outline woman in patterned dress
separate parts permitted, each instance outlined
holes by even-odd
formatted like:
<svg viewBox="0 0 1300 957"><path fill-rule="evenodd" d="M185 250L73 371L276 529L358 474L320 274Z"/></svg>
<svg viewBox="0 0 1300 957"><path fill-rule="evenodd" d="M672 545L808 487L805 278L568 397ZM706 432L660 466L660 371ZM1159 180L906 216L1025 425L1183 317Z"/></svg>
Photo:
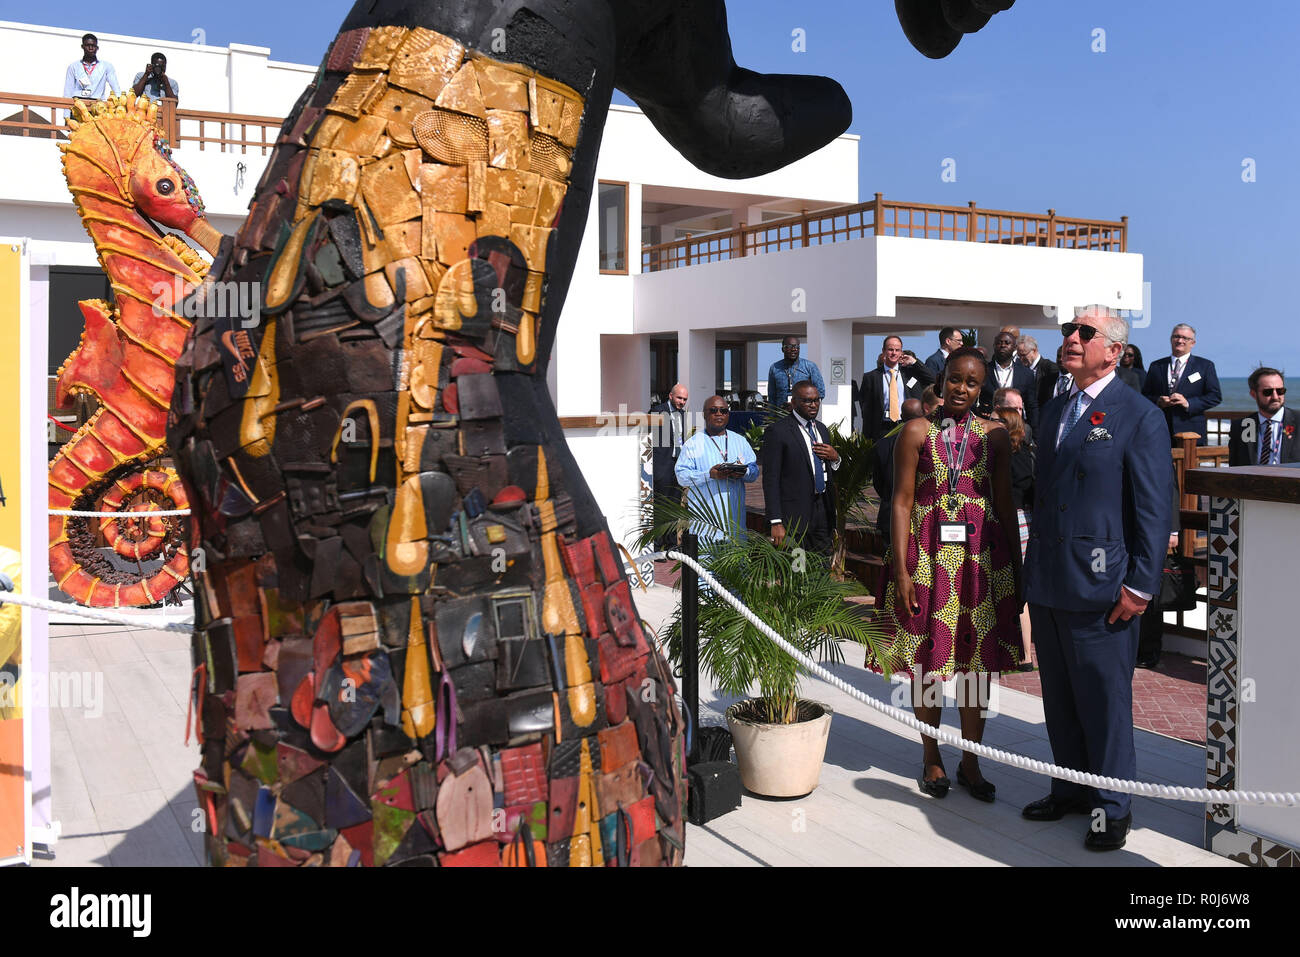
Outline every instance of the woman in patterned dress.
<svg viewBox="0 0 1300 957"><path fill-rule="evenodd" d="M990 674L1018 667L1020 659L1021 560L1017 517L1011 494L1011 446L1004 423L973 412L986 376L986 363L977 351L967 347L949 356L941 384L943 405L930 419L911 420L903 428L896 445L891 553L892 579L887 586L883 608L894 617L896 636L889 656L892 669L912 673L914 712L919 720L936 727L942 718L942 680L958 674L957 700L963 737L978 743L982 737ZM917 779L922 792L943 798L950 787L936 739L924 736L923 774ZM991 803L996 788L982 776L976 755L963 753L957 779L975 797Z"/></svg>

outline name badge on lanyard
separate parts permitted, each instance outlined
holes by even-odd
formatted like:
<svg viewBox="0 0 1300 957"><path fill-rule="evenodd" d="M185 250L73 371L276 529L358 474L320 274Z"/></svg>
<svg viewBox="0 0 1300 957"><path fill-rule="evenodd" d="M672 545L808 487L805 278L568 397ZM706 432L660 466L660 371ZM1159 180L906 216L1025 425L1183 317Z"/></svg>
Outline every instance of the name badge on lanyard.
<svg viewBox="0 0 1300 957"><path fill-rule="evenodd" d="M941 432L948 471L947 480L947 492L945 505L948 511L964 511L964 505L958 507L957 489L973 425L970 413L968 413L962 442L954 457L953 442L947 430ZM943 520L938 523L940 544L966 544L973 529L969 522L952 520Z"/></svg>

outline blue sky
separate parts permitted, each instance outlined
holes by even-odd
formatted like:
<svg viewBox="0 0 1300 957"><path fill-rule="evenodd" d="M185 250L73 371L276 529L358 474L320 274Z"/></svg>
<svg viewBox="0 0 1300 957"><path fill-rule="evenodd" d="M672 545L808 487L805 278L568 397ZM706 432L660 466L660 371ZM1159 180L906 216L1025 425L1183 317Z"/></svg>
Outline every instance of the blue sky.
<svg viewBox="0 0 1300 957"><path fill-rule="evenodd" d="M736 58L744 67L771 72L825 73L842 82L856 111L850 131L861 135L860 194L864 200L877 191L897 199L1024 210L1056 209L1061 215L1131 220L1129 249L1145 255L1145 277L1153 286L1153 326L1133 334L1148 360L1166 353L1169 327L1178 320L1198 327L1197 353L1215 359L1222 376L1244 376L1259 362L1300 370L1291 326L1300 201L1293 168L1300 153L1300 129L1291 100L1300 86L1300 4L1277 0L1163 2L1022 0L942 61L928 61L906 43L888 0L791 4L786 0L732 0L728 6ZM273 60L316 63L351 4L337 0L284 5L238 0L199 5L113 5L67 0L22 18L75 29L189 40L201 28L210 44L241 42L271 47ZM956 160L957 182L940 181L940 163L948 156ZM906 343L924 356L936 348L929 336ZM793 52L791 33L803 29L808 50ZM1255 161L1256 182L1242 182L1242 162ZM1095 30L1104 30L1105 52L1093 52Z"/></svg>

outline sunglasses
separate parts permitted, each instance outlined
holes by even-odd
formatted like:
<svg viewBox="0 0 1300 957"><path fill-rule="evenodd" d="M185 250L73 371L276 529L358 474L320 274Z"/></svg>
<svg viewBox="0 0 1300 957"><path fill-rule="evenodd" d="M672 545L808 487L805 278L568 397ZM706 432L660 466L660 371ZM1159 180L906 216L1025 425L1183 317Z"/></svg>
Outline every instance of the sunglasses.
<svg viewBox="0 0 1300 957"><path fill-rule="evenodd" d="M1068 338L1072 335L1077 332L1081 342L1088 343L1101 331L1096 327L1073 322L1067 322L1060 325L1063 338Z"/></svg>
<svg viewBox="0 0 1300 957"><path fill-rule="evenodd" d="M729 414L730 410L727 406L722 406L720 407L711 407L705 410L707 414L711 415L718 414Z"/></svg>
<svg viewBox="0 0 1300 957"><path fill-rule="evenodd" d="M1266 396L1278 395L1279 396L1285 396L1287 391L1285 387L1272 389L1260 389L1259 391L1261 395Z"/></svg>

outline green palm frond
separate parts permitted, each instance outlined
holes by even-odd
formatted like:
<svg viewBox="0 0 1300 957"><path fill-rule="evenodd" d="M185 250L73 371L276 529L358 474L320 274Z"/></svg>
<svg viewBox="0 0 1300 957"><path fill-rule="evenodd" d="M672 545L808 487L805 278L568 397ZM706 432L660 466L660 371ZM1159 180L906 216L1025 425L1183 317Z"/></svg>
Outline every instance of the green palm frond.
<svg viewBox="0 0 1300 957"><path fill-rule="evenodd" d="M882 659L884 631L845 599L862 591L856 584L834 580L826 559L816 554L778 547L766 537L749 532L716 543L703 554L701 562L724 587L803 653L822 662L843 662L842 643L848 641L868 649ZM712 589L701 589L698 605L701 669L711 677L722 694L745 697L756 684L770 722L789 723L796 719L800 674L797 664ZM681 662L681 611L680 606L668 624L666 637L671 659Z"/></svg>

